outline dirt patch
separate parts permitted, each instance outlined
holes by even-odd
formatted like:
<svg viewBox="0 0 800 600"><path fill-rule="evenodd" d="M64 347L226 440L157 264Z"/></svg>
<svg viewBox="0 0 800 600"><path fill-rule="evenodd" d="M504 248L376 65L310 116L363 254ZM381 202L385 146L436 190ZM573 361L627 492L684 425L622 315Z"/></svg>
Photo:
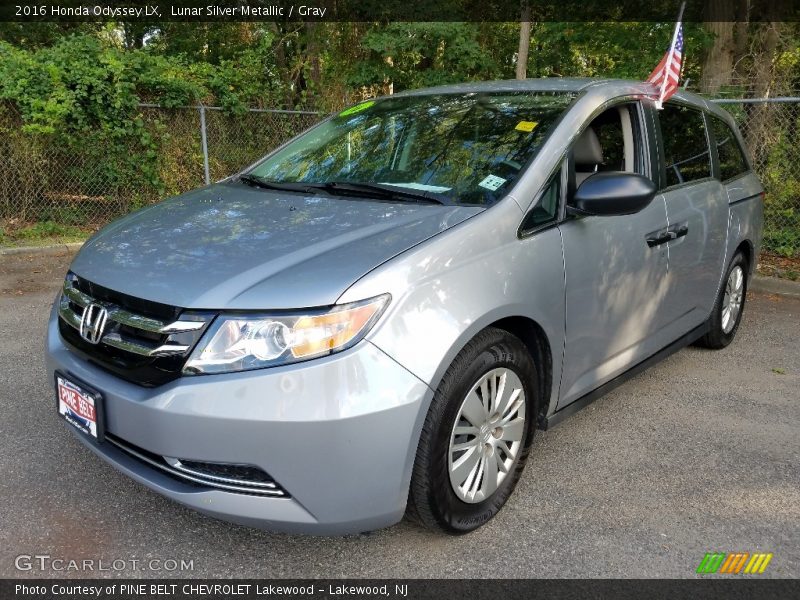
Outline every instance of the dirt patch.
<svg viewBox="0 0 800 600"><path fill-rule="evenodd" d="M777 277L796 281L800 280L800 257L789 258L773 254L763 252L759 258L759 262L757 270L759 274L772 277Z"/></svg>
<svg viewBox="0 0 800 600"><path fill-rule="evenodd" d="M49 292L55 293L60 285L73 257L74 253L65 250L62 254L52 255L30 254L0 255L0 296L10 297Z"/></svg>

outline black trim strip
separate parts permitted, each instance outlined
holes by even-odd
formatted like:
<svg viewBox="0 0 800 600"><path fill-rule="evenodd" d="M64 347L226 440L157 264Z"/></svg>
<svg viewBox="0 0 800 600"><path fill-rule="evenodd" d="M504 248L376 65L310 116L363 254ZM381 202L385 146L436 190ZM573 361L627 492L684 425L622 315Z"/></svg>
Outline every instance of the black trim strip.
<svg viewBox="0 0 800 600"><path fill-rule="evenodd" d="M729 206L733 206L744 202L758 198L760 198L763 192L759 192L759 193L743 198L730 202L729 201Z"/></svg>
<svg viewBox="0 0 800 600"><path fill-rule="evenodd" d="M726 185L733 182L746 177L750 175L757 175L749 166L748 169L734 176L724 180L720 180L723 185Z"/></svg>
<svg viewBox="0 0 800 600"><path fill-rule="evenodd" d="M533 236L534 235L546 230L558 227L560 223L556 220L541 224L533 227L524 231L525 232L518 231L518 239L523 240Z"/></svg>
<svg viewBox="0 0 800 600"><path fill-rule="evenodd" d="M704 183L713 182L720 184L722 182L710 175L705 177L671 185L667 187L660 189L658 193L663 194L669 193L673 191L679 190L690 186Z"/></svg>
<svg viewBox="0 0 800 600"><path fill-rule="evenodd" d="M171 466L163 461L163 458L131 444L113 435L107 435L105 441L111 444L126 455L150 467L161 471L185 484L187 483L207 488L219 489L225 492L256 495L277 498L286 498L290 496L271 478L272 487L266 486L261 483L253 484L244 480L240 483L219 482L214 478L198 473L189 473ZM265 476L269 477L265 472Z"/></svg>
<svg viewBox="0 0 800 600"><path fill-rule="evenodd" d="M704 323L681 337L653 355L632 367L627 371L621 374L566 406L553 414L540 420L539 429L547 430L621 385L634 376L696 341L708 332L708 323Z"/></svg>

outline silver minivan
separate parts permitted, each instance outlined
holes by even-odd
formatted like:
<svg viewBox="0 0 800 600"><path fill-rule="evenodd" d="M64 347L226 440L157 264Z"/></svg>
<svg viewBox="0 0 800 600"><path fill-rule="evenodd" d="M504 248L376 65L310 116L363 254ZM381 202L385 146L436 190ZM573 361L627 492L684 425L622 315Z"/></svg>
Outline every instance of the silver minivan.
<svg viewBox="0 0 800 600"><path fill-rule="evenodd" d="M761 241L763 194L731 116L700 97L680 91L658 111L648 84L616 80L546 79L446 86L369 100L335 114L233 177L128 215L91 237L74 259L50 318L46 352L59 413L84 445L127 475L171 499L216 517L266 529L327 534L360 532L394 524L406 513L430 528L458 535L478 528L501 510L521 475L536 428L546 430L651 364L690 343L723 349L736 334Z"/></svg>

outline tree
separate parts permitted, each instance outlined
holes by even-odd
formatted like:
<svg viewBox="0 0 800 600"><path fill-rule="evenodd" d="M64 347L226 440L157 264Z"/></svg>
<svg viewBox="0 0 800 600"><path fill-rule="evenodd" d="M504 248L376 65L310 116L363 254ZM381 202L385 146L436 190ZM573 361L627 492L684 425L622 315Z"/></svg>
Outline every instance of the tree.
<svg viewBox="0 0 800 600"><path fill-rule="evenodd" d="M713 43L705 53L702 65L702 72L699 91L712 94L717 93L721 87L729 85L733 74L734 54L734 27L735 5L729 0L709 0L705 6L705 27L713 36Z"/></svg>
<svg viewBox="0 0 800 600"><path fill-rule="evenodd" d="M521 80L527 78L527 68L531 30L531 14L530 7L527 0L523 0L521 11L519 46L517 55L516 72L516 79Z"/></svg>

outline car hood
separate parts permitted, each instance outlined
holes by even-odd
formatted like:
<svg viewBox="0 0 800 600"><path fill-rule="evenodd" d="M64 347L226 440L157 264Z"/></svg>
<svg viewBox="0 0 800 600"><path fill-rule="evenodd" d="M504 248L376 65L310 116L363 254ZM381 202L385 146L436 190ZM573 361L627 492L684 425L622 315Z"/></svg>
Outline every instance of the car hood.
<svg viewBox="0 0 800 600"><path fill-rule="evenodd" d="M187 308L222 309L282 309L332 305L349 286L379 264L482 211L481 207L461 207L302 195L250 188L235 183L222 183L188 193L124 217L99 232L84 245L70 268L78 275L101 286L149 300Z"/></svg>

